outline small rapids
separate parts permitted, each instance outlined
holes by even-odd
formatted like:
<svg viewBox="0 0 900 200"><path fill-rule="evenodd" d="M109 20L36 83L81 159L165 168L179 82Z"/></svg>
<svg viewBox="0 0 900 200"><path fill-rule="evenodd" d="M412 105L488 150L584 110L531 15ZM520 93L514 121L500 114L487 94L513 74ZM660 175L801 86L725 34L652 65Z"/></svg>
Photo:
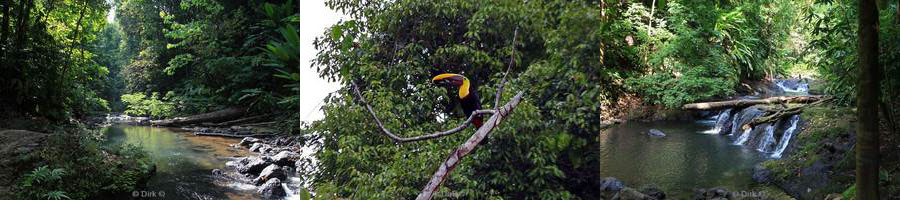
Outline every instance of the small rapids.
<svg viewBox="0 0 900 200"><path fill-rule="evenodd" d="M800 119L799 115L794 115L791 119L791 124L789 128L785 131L780 142L778 143L777 148L773 154L772 153L772 158L779 158L783 155L782 154L788 145L788 143L793 135L795 130L796 130L797 124Z"/></svg>
<svg viewBox="0 0 900 200"><path fill-rule="evenodd" d="M734 140L730 144L743 146L754 149L770 158L776 159L781 158L790 147L790 142L797 129L800 119L800 115L795 115L778 120L774 122L762 124L755 127L746 126L754 119L766 114L757 106L749 106L751 107L733 109L731 108L719 110L716 114L707 119L702 120L699 122L715 121L714 123L707 125L711 127L699 133L706 134L715 134L727 136ZM807 95L808 85L800 81L794 80L777 80L774 85L781 90L782 93L791 93L788 95Z"/></svg>

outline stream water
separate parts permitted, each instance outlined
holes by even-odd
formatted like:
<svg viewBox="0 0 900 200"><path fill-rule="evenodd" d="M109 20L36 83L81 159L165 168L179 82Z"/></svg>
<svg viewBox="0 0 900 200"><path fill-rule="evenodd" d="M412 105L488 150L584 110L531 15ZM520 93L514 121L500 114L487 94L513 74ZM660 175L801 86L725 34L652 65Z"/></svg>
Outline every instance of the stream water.
<svg viewBox="0 0 900 200"><path fill-rule="evenodd" d="M594 138L585 156L589 159L590 167L598 177L612 176L624 181L626 185L637 188L647 184L655 185L675 199L690 198L696 188L726 187L731 191L750 190L752 182L750 171L755 164L765 159L763 155L744 147L732 144L733 140L723 135L704 134L713 124L690 121L668 121L666 122L629 122L610 129ZM661 138L652 138L646 134L652 128L665 132L666 136Z"/></svg>
<svg viewBox="0 0 900 200"><path fill-rule="evenodd" d="M151 178L145 191L164 194L161 199L258 199L256 188L248 184L237 183L216 178L211 174L212 169L223 168L226 162L237 156L245 156L248 152L229 150L227 145L239 142L239 140L230 138L197 136L174 129L160 128L141 126L114 125L104 129L108 145L129 144L137 146L145 150L157 168L156 174Z"/></svg>

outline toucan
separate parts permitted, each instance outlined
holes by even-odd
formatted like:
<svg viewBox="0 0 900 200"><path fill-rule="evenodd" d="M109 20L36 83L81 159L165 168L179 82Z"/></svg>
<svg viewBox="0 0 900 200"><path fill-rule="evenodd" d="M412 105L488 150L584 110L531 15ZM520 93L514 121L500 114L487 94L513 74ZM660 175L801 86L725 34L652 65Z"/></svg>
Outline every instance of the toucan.
<svg viewBox="0 0 900 200"><path fill-rule="evenodd" d="M474 111L481 109L481 103L476 87L469 79L462 75L450 73L443 73L433 77L432 82L440 86L448 87L449 88L458 87L459 90L458 95L460 102L462 108L467 119ZM483 123L483 118L480 116L475 116L472 122L476 129L481 127Z"/></svg>

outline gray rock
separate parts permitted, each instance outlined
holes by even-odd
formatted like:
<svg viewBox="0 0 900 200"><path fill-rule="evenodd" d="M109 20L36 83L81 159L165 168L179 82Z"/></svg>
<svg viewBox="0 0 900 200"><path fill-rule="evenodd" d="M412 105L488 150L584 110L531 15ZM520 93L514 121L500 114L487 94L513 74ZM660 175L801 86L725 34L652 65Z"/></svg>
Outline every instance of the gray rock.
<svg viewBox="0 0 900 200"><path fill-rule="evenodd" d="M654 198L654 199L661 200L665 199L666 197L666 195L662 190L655 186L646 186L641 189L641 191L642 193Z"/></svg>
<svg viewBox="0 0 900 200"><path fill-rule="evenodd" d="M607 177L600 180L600 189L601 191L610 192L618 192L624 188L625 187L623 182L613 177Z"/></svg>
<svg viewBox="0 0 900 200"><path fill-rule="evenodd" d="M224 172L220 169L213 169L212 172L213 175L224 175Z"/></svg>
<svg viewBox="0 0 900 200"><path fill-rule="evenodd" d="M278 199L282 198L286 196L286 192L282 186L282 181L278 178L271 178L262 185L258 187L257 193L261 194L263 198L268 199Z"/></svg>
<svg viewBox="0 0 900 200"><path fill-rule="evenodd" d="M704 189L700 189L696 191L694 200L723 200L734 199L733 195L725 189L724 188L720 188L716 188Z"/></svg>
<svg viewBox="0 0 900 200"><path fill-rule="evenodd" d="M266 167L271 164L272 164L271 160L266 157L252 157L246 161L246 164L243 164L243 160L240 162L238 166L236 166L238 172L245 174L257 175Z"/></svg>
<svg viewBox="0 0 900 200"><path fill-rule="evenodd" d="M261 142L261 140L256 138L250 137L246 137L242 139L242 141L238 144L241 146L248 147L255 143Z"/></svg>
<svg viewBox="0 0 900 200"><path fill-rule="evenodd" d="M285 180L286 179L286 175L282 168L277 165L273 164L272 164L267 167L261 171L260 176L253 180L254 184L259 185L260 185L266 182L270 179L276 178L281 180Z"/></svg>
<svg viewBox="0 0 900 200"><path fill-rule="evenodd" d="M625 187L615 195L612 199L613 200L653 200L654 198L648 195L642 193L632 188L626 187Z"/></svg>
<svg viewBox="0 0 900 200"><path fill-rule="evenodd" d="M249 149L250 152L258 152L260 148L264 146L266 144L260 143L253 143Z"/></svg>
<svg viewBox="0 0 900 200"><path fill-rule="evenodd" d="M651 129L648 131L648 135L652 137L665 137L666 135L661 131L657 129Z"/></svg>
<svg viewBox="0 0 900 200"><path fill-rule="evenodd" d="M300 160L301 156L300 154L289 151L281 151L273 157L274 162L279 165L282 166L288 166L293 164L297 161Z"/></svg>
<svg viewBox="0 0 900 200"><path fill-rule="evenodd" d="M772 172L769 170L765 168L760 164L757 164L753 169L752 178L755 182L760 183L770 183L771 181Z"/></svg>

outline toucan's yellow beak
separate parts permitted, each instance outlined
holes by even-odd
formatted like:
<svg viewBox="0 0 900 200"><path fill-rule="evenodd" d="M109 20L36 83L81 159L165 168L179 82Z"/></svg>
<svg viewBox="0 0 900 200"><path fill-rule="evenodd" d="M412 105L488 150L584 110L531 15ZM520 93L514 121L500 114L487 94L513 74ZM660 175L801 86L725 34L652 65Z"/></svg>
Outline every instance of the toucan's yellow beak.
<svg viewBox="0 0 900 200"><path fill-rule="evenodd" d="M436 81L441 80L448 78L458 76L462 76L458 74L446 73L445 73L436 76L432 78L432 81Z"/></svg>

